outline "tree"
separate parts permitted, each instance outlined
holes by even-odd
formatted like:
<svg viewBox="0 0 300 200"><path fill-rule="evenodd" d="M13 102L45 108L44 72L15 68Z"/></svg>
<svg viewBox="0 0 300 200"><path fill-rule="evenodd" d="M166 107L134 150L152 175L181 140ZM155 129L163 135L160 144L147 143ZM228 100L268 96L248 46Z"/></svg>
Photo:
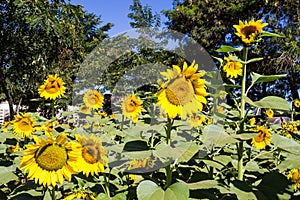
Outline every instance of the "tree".
<svg viewBox="0 0 300 200"><path fill-rule="evenodd" d="M184 33L196 40L200 44L212 55L221 56L214 51L222 45L236 45L239 39L234 33L233 25L239 23L239 20L248 21L253 18L265 20L268 24L268 30L277 33L286 35L284 38L273 38L265 40L258 50L253 53L250 57L264 57L263 63L249 65L249 70L262 74L274 74L274 70L277 73L288 73L288 77L279 81L275 89L270 87L270 84L264 83L258 84L250 93L258 100L268 92L275 92L279 95L295 99L299 98L297 90L299 81L299 53L299 38L296 36L299 35L298 2L294 0L282 1L262 1L256 0L252 1L234 0L221 1L217 0L208 1L196 0L174 0L174 9L162 12L170 19L167 24L168 28ZM286 81L290 84L287 86L283 83ZM270 61L270 54L274 59Z"/></svg>
<svg viewBox="0 0 300 200"><path fill-rule="evenodd" d="M62 76L67 84L68 88L70 88L78 70L79 65L83 61L85 54L91 51L97 44L100 41L107 37L106 31L113 25L109 23L100 27L100 18L84 11L82 5L75 6L63 0L57 1L24 1L0 0L0 63L0 83L1 87L0 92L4 94L5 98L9 103L11 119L14 113L13 104L20 105L26 104L33 109L34 105L40 105L36 102L29 105L31 99L38 97L37 90L49 73L57 73Z"/></svg>

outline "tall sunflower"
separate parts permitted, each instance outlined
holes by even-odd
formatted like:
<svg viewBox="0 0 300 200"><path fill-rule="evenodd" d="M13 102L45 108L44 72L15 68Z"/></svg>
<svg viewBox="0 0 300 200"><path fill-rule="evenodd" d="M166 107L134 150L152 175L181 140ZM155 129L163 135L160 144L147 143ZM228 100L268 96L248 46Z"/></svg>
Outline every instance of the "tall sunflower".
<svg viewBox="0 0 300 200"><path fill-rule="evenodd" d="M234 61L232 61L229 57L225 57L226 63L223 67L223 71L226 72L226 77L233 78L237 78L238 76L242 76L243 71L243 67L242 63Z"/></svg>
<svg viewBox="0 0 300 200"><path fill-rule="evenodd" d="M57 183L62 184L65 177L69 182L71 179L71 175L76 173L74 166L78 158L81 154L81 145L78 143L73 141L69 142L66 142L67 136L64 132L54 140L53 138L43 139L39 139L38 137L34 137L35 144L28 144L23 152L25 155L21 159L21 167L25 172L29 171L28 176L29 179L34 179L36 183L50 187L54 187Z"/></svg>
<svg viewBox="0 0 300 200"><path fill-rule="evenodd" d="M86 92L83 98L83 100L86 106L87 107L91 109L96 109L96 110L102 107L103 105L104 97L99 91L95 90L90 90Z"/></svg>
<svg viewBox="0 0 300 200"><path fill-rule="evenodd" d="M263 27L267 26L269 24L265 23L262 23L262 20L253 21L255 20L253 18L250 22L246 22L245 25L240 19L239 24L240 25L236 25L232 26L236 29L237 32L235 34L241 38L244 43L248 45L249 44L253 42L256 38L262 31Z"/></svg>
<svg viewBox="0 0 300 200"><path fill-rule="evenodd" d="M15 135L23 137L29 137L33 134L34 130L34 126L35 122L34 121L29 114L23 113L19 113L19 114L15 116L15 118L13 122L13 131Z"/></svg>
<svg viewBox="0 0 300 200"><path fill-rule="evenodd" d="M65 84L62 80L61 78L57 77L57 74L53 75L55 76L49 74L48 79L46 79L43 85L42 84L38 90L40 97L44 97L46 99L51 99L56 100L54 99L59 98L65 94L65 91L66 89L64 85Z"/></svg>
<svg viewBox="0 0 300 200"><path fill-rule="evenodd" d="M271 140L272 136L270 132L269 133L270 129L268 129L263 126L258 126L257 128L258 134L253 139L252 137L252 142L251 142L253 146L254 146L258 149L264 149L267 145L271 143Z"/></svg>
<svg viewBox="0 0 300 200"><path fill-rule="evenodd" d="M104 172L104 167L109 165L108 164L107 151L103 148L102 144L102 140L97 137L98 136L92 135L87 137L76 134L75 136L77 141L81 144L82 148L81 151L81 155L78 160L77 162L77 166L80 172L81 171L85 175L88 177L90 173L92 176L96 175L100 172Z"/></svg>
<svg viewBox="0 0 300 200"><path fill-rule="evenodd" d="M200 78L205 74L203 73L196 73L198 65L193 62L189 67L184 63L182 71L179 66L173 64L173 70L169 69L165 72L160 73L168 80L160 85L162 89L155 95L159 98L157 104L159 104L163 110L167 113L169 118L174 118L179 115L182 119L186 119L187 115L192 115L198 111L202 111L203 105L207 103L205 96L207 96L206 88L204 79Z"/></svg>
<svg viewBox="0 0 300 200"><path fill-rule="evenodd" d="M135 124L138 120L138 116L141 114L142 110L142 106L143 102L134 95L130 95L126 97L125 98L122 102L122 114L127 118L132 118L132 120Z"/></svg>

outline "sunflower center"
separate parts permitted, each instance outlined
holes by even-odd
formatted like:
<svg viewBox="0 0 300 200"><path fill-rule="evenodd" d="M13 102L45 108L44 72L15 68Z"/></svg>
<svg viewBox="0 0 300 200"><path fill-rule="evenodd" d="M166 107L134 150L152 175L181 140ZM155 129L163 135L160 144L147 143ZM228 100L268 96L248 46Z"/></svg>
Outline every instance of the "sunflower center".
<svg viewBox="0 0 300 200"><path fill-rule="evenodd" d="M255 136L255 141L258 142L263 142L265 140L266 134L267 133L265 133L261 131L260 131L256 137Z"/></svg>
<svg viewBox="0 0 300 200"><path fill-rule="evenodd" d="M59 91L60 86L57 81L51 81L51 82L47 84L46 89L48 93L52 93L52 94L57 92L58 91Z"/></svg>
<svg viewBox="0 0 300 200"><path fill-rule="evenodd" d="M136 110L137 104L134 100L131 99L127 104L126 107L126 111L129 112L134 112Z"/></svg>
<svg viewBox="0 0 300 200"><path fill-rule="evenodd" d="M37 152L35 156L36 161L41 168L50 171L55 171L63 168L64 165L65 167L67 160L67 152L65 148L59 145L55 144L50 144L40 148Z"/></svg>
<svg viewBox="0 0 300 200"><path fill-rule="evenodd" d="M90 145L88 146L84 146L82 152L82 156L87 163L92 164L96 163L97 161L97 156L98 152L96 148L94 146L90 146Z"/></svg>
<svg viewBox="0 0 300 200"><path fill-rule="evenodd" d="M32 125L31 121L27 118L22 119L19 123L19 128L24 131L27 130L31 129L31 125Z"/></svg>
<svg viewBox="0 0 300 200"><path fill-rule="evenodd" d="M97 96L92 94L92 95L89 96L88 99L89 104L93 105L97 104L98 100L98 97Z"/></svg>
<svg viewBox="0 0 300 200"><path fill-rule="evenodd" d="M178 78L172 82L166 89L166 96L169 102L173 104L174 105L183 105L191 101L194 96L194 91L192 85L187 81L183 78Z"/></svg>
<svg viewBox="0 0 300 200"><path fill-rule="evenodd" d="M258 30L257 30L256 26L247 26L245 27L241 30L242 34L246 36L246 38L249 38L250 39L252 34L255 33L256 34Z"/></svg>

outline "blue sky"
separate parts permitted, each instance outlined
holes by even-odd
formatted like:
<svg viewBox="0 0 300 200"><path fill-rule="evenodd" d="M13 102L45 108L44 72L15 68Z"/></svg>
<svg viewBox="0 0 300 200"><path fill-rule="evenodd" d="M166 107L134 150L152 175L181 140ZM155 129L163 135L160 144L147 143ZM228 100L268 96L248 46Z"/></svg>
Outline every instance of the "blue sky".
<svg viewBox="0 0 300 200"><path fill-rule="evenodd" d="M109 31L109 35L113 36L120 33L132 29L129 25L130 19L126 16L129 12L129 7L131 3L132 5L133 0L109 0L111 1L103 0L71 0L71 3L76 5L81 3L84 7L86 11L94 13L99 16L100 14L103 24L110 22L114 24L114 27ZM147 4L152 7L153 12L158 12L158 13L162 10L167 10L172 9L172 0L140 0L143 6ZM161 13L161 18L162 22L166 21L166 18Z"/></svg>

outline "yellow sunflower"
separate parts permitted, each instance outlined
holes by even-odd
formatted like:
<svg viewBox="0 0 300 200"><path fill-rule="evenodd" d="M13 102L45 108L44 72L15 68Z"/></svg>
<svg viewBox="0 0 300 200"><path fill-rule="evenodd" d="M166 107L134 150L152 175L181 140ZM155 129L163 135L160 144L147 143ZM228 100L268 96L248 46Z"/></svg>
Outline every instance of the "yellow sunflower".
<svg viewBox="0 0 300 200"><path fill-rule="evenodd" d="M126 97L125 98L122 103L122 114L127 118L132 118L132 120L135 124L138 120L138 116L141 114L142 110L142 106L143 102L134 95L130 95Z"/></svg>
<svg viewBox="0 0 300 200"><path fill-rule="evenodd" d="M268 129L263 126L259 126L258 128L257 126L258 135L256 136L252 139L252 143L250 143L258 149L264 149L267 145L271 143L271 140L272 136L270 132L269 133L270 129Z"/></svg>
<svg viewBox="0 0 300 200"><path fill-rule="evenodd" d="M291 170L290 171L288 175L286 175L286 176L289 181L293 184L293 188L295 192L298 189L300 181L300 169L293 169Z"/></svg>
<svg viewBox="0 0 300 200"><path fill-rule="evenodd" d="M57 77L57 74L53 75L49 75L47 80L45 80L44 84L40 86L40 87L38 90L40 97L44 97L46 99L51 99L56 100L54 99L59 98L64 95L65 91L64 83L61 78Z"/></svg>
<svg viewBox="0 0 300 200"><path fill-rule="evenodd" d="M64 180L64 176L68 181L71 181L71 175L76 173L74 166L77 160L81 155L81 145L78 143L73 141L69 142L66 142L67 136L64 132L54 140L53 138L43 139L39 139L38 137L34 137L35 144L28 144L23 152L25 155L21 159L21 167L25 172L29 171L28 176L29 179L34 179L36 183L49 187L53 187L57 184L62 184Z"/></svg>
<svg viewBox="0 0 300 200"><path fill-rule="evenodd" d="M29 114L23 113L19 113L19 114L15 116L15 118L13 122L13 131L15 135L23 137L29 137L33 134L34 130L34 126L35 122L34 121Z"/></svg>
<svg viewBox="0 0 300 200"><path fill-rule="evenodd" d="M77 142L78 140L82 147L81 154L77 162L77 166L80 172L81 171L85 175L88 177L90 173L92 176L96 175L100 172L104 172L104 167L109 165L108 164L107 151L103 148L101 139L94 135L88 137L77 134L75 135Z"/></svg>
<svg viewBox="0 0 300 200"><path fill-rule="evenodd" d="M51 122L53 121L50 121L42 125L42 130L46 133L44 134L48 137L52 137L53 125L55 126L59 125L59 123L56 119L55 121Z"/></svg>
<svg viewBox="0 0 300 200"><path fill-rule="evenodd" d="M274 115L274 111L272 109L269 109L266 111L266 115L269 117L267 118L272 118Z"/></svg>
<svg viewBox="0 0 300 200"><path fill-rule="evenodd" d="M234 61L233 61L228 57L223 58L227 61L225 65L223 67L223 71L226 72L226 77L233 78L237 78L238 76L242 76L243 71L243 67L242 63Z"/></svg>
<svg viewBox="0 0 300 200"><path fill-rule="evenodd" d="M298 108L300 107L300 99L299 101L298 99L294 101L294 105L297 109Z"/></svg>
<svg viewBox="0 0 300 200"><path fill-rule="evenodd" d="M256 122L256 119L253 117L249 120L250 126L255 126Z"/></svg>
<svg viewBox="0 0 300 200"><path fill-rule="evenodd" d="M90 90L86 92L83 98L83 100L86 106L91 109L96 109L96 110L102 107L103 105L104 97L99 91L95 90Z"/></svg>
<svg viewBox="0 0 300 200"><path fill-rule="evenodd" d="M241 38L244 43L248 45L249 44L253 42L256 38L262 31L263 27L267 26L269 24L265 23L262 23L262 20L253 21L255 20L253 18L251 21L244 24L240 19L239 24L240 25L236 25L232 26L236 29L237 32L235 34Z"/></svg>
<svg viewBox="0 0 300 200"><path fill-rule="evenodd" d="M91 110L88 106L84 105L81 106L79 111L84 114L91 114Z"/></svg>
<svg viewBox="0 0 300 200"><path fill-rule="evenodd" d="M286 130L285 128L284 132L288 138L291 138L292 136L292 134L296 134L298 130L297 125L295 122L291 122L287 125L286 126Z"/></svg>
<svg viewBox="0 0 300 200"><path fill-rule="evenodd" d="M197 127L204 123L206 120L206 118L202 116L198 115L192 115L189 117L189 121L188 121L190 126L193 127Z"/></svg>
<svg viewBox="0 0 300 200"><path fill-rule="evenodd" d="M93 193L85 191L75 190L77 191L74 191L62 200L72 200L76 199L75 200L79 199L88 200L96 200L95 195Z"/></svg>
<svg viewBox="0 0 300 200"><path fill-rule="evenodd" d="M207 96L205 83L204 79L199 78L205 74L201 73L196 73L198 66L193 63L188 68L185 62L182 70L176 65L173 66L173 70L169 69L165 72L160 73L167 78L166 82L161 84L161 90L155 95L159 98L157 104L159 104L163 110L167 113L169 118L172 119L179 115L182 119L186 119L187 115L192 115L198 111L202 111L203 105L207 103L205 96Z"/></svg>
<svg viewBox="0 0 300 200"><path fill-rule="evenodd" d="M150 157L145 157L147 158L137 159L135 158L130 161L129 163L128 170L141 169L150 169L154 167L154 160Z"/></svg>

